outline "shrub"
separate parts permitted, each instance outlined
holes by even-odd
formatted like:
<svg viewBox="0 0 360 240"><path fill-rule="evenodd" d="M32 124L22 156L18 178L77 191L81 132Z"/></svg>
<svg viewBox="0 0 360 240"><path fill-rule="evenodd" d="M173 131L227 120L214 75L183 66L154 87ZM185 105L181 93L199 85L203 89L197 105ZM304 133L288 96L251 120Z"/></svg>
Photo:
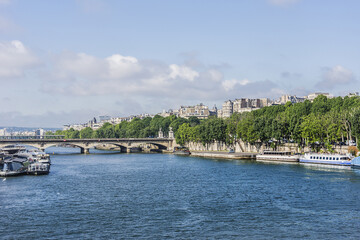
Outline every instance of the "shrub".
<svg viewBox="0 0 360 240"><path fill-rule="evenodd" d="M353 146L349 146L348 151L348 152L354 156L358 156L357 155L359 151L357 147Z"/></svg>

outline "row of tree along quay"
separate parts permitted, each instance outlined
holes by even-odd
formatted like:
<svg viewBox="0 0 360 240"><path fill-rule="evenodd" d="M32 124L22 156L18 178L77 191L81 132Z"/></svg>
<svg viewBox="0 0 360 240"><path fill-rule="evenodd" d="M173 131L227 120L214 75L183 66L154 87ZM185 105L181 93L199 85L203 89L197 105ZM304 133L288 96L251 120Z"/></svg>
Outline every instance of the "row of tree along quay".
<svg viewBox="0 0 360 240"><path fill-rule="evenodd" d="M55 135L65 135L65 138L156 138L160 127L166 134L171 126L175 134L176 142L181 145L185 145L190 142L209 144L216 142L223 142L230 145L240 140L251 144L260 143L267 144L274 149L281 144L288 142L297 143L299 147L309 146L315 151L325 150L332 151L334 145L341 145L348 141L356 141L360 145L358 140L360 136L360 97L340 97L328 99L327 97L320 95L313 102L307 101L294 104L290 102L284 105L278 105L266 107L254 111L241 113L234 113L231 117L224 119L213 117L203 120L193 117L186 119L174 116L164 117L157 115L152 118L134 119L130 122L125 122L115 125L107 123L97 130L86 128L79 131L72 129L64 131L58 130Z"/></svg>

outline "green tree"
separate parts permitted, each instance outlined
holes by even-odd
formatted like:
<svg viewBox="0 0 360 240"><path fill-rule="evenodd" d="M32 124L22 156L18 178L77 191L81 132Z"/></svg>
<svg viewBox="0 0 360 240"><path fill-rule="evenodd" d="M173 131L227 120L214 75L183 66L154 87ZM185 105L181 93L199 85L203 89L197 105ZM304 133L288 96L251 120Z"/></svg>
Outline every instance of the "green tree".
<svg viewBox="0 0 360 240"><path fill-rule="evenodd" d="M92 138L93 134L93 129L89 127L87 127L81 130L80 131L80 138L85 139Z"/></svg>

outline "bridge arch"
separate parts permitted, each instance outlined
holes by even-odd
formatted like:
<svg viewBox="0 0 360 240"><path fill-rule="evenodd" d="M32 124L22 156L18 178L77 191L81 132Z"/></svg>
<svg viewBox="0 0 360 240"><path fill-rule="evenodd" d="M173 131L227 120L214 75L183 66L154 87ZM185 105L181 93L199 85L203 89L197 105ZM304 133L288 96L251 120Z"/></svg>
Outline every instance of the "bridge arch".
<svg viewBox="0 0 360 240"><path fill-rule="evenodd" d="M167 146L159 143L155 143L151 142L150 144L151 144L158 147L159 150L166 150L169 148Z"/></svg>
<svg viewBox="0 0 360 240"><path fill-rule="evenodd" d="M44 150L49 147L56 146L60 144L64 144L80 148L82 153L88 153L90 148L92 148L100 144L106 145L109 144L116 146L120 148L122 152L130 152L130 150L136 148L140 148L145 151L151 151L152 149L165 150L171 150L175 144L174 139L162 138L116 138L94 139L30 139L0 139L0 147L17 144L34 147L39 149Z"/></svg>

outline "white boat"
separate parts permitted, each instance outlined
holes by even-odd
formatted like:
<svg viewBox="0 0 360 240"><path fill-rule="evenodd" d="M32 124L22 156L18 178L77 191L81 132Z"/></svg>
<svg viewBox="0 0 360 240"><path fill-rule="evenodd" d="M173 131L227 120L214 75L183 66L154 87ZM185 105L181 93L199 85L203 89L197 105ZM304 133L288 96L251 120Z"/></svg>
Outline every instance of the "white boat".
<svg viewBox="0 0 360 240"><path fill-rule="evenodd" d="M37 160L37 162L49 164L51 164L51 162L49 154L39 154Z"/></svg>
<svg viewBox="0 0 360 240"><path fill-rule="evenodd" d="M31 149L33 150L26 150L18 153L15 155L22 158L26 158L30 161L38 162L43 163L51 164L50 155L38 150Z"/></svg>
<svg viewBox="0 0 360 240"><path fill-rule="evenodd" d="M256 160L259 161L273 161L292 162L298 162L299 160L299 155L295 155L288 151L272 151L264 150L262 154L260 154L256 155Z"/></svg>
<svg viewBox="0 0 360 240"><path fill-rule="evenodd" d="M301 156L299 161L302 163L324 164L351 166L351 155L347 154L329 154L323 153L325 154L319 153L305 153L305 154Z"/></svg>
<svg viewBox="0 0 360 240"><path fill-rule="evenodd" d="M10 158L0 161L0 177L4 177L21 175L26 173L28 163L27 160L20 158Z"/></svg>
<svg viewBox="0 0 360 240"><path fill-rule="evenodd" d="M2 148L1 149L2 153L3 151L4 153L9 155L18 153L18 152L26 150L24 146L14 145L9 145L7 146L6 146Z"/></svg>
<svg viewBox="0 0 360 240"><path fill-rule="evenodd" d="M37 162L36 162L29 164L27 170L27 174L34 175L40 175L49 174L50 168L50 164Z"/></svg>

